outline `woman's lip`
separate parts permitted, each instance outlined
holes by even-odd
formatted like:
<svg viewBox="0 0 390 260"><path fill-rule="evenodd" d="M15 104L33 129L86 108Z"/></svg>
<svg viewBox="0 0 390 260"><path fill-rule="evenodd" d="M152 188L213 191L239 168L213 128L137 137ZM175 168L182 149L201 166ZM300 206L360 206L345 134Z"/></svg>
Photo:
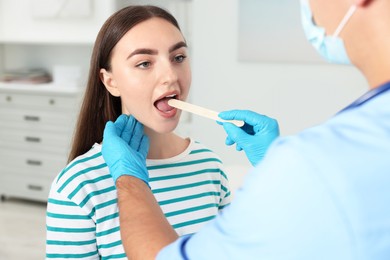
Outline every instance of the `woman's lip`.
<svg viewBox="0 0 390 260"><path fill-rule="evenodd" d="M179 92L177 91L170 91L172 92L167 92L162 95L156 99L155 98L154 103L158 101L159 100L160 100L169 96L174 96L174 98L179 99Z"/></svg>

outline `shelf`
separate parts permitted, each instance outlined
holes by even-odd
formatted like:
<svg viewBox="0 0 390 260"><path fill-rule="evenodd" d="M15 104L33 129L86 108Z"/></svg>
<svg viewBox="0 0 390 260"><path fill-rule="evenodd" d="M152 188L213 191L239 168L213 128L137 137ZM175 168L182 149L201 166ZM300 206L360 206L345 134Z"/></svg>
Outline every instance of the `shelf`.
<svg viewBox="0 0 390 260"><path fill-rule="evenodd" d="M57 85L53 83L37 84L12 83L8 83L0 82L0 90L5 90L11 92L29 91L27 92L35 91L41 93L61 93L66 94L73 95L80 92L84 90L83 88L77 87L66 87Z"/></svg>

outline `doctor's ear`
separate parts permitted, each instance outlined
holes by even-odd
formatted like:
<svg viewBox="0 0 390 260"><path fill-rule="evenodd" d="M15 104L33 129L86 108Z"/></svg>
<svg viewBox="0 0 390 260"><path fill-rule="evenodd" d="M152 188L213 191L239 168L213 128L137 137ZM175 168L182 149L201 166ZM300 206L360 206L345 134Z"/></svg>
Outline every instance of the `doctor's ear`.
<svg viewBox="0 0 390 260"><path fill-rule="evenodd" d="M106 88L110 93L112 95L116 97L120 97L120 92L118 88L115 80L113 77L112 73L103 68L101 69L100 70L100 74L99 74L101 82L102 81Z"/></svg>

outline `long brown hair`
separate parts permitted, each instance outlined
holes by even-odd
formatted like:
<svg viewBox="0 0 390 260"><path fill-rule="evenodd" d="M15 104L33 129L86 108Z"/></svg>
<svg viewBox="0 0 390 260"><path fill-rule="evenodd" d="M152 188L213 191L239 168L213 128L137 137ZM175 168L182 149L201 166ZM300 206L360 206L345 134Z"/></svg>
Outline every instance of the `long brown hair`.
<svg viewBox="0 0 390 260"><path fill-rule="evenodd" d="M162 18L169 22L180 30L177 20L167 11L159 7L148 5L136 5L126 7L116 12L104 23L97 36L91 57L88 81L84 96L73 139L71 150L68 159L69 162L88 151L94 143L102 141L104 128L107 121L115 121L121 113L121 101L119 97L112 96L106 89L100 78L100 69L103 68L110 72L111 68L111 54L112 50L120 39L132 28L136 25L142 22L155 17Z"/></svg>

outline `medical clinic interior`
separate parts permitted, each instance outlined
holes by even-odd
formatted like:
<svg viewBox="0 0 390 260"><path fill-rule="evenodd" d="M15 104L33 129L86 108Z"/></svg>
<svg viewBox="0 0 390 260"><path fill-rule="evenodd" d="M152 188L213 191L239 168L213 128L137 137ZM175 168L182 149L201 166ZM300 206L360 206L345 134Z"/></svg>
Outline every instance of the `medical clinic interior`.
<svg viewBox="0 0 390 260"><path fill-rule="evenodd" d="M178 21L187 44L192 73L192 82L187 102L215 111L234 109L248 109L278 119L281 136L288 136L328 119L367 90L367 82L353 66L335 65L324 62L305 39L300 22L299 0L113 0L0 0L0 236L0 260L44 259L46 243L46 206L51 185L54 179L67 164L73 135L87 81L92 51L98 33L105 20L118 10L130 5L157 5L169 11ZM225 168L233 195L245 179L245 175L252 167L243 152L237 152L234 146L225 146L226 133L214 120L184 111L175 132L182 137L190 136L206 145L220 156Z"/></svg>

